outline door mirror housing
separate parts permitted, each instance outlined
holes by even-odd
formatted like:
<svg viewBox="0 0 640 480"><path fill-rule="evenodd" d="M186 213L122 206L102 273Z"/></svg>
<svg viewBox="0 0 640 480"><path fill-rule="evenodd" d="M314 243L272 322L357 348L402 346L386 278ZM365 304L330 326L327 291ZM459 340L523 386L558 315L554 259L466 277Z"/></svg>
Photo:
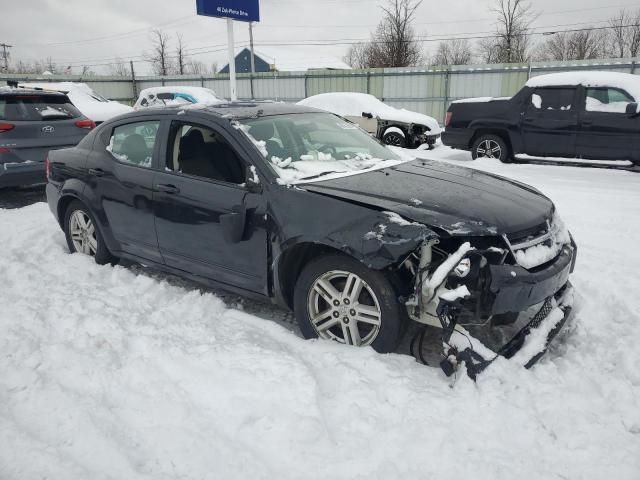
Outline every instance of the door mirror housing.
<svg viewBox="0 0 640 480"><path fill-rule="evenodd" d="M634 102L630 103L628 103L626 107L626 114L629 115L635 115L639 113L640 113L638 110L638 103Z"/></svg>
<svg viewBox="0 0 640 480"><path fill-rule="evenodd" d="M370 119L374 118L373 117L372 113L364 112L362 112L362 117Z"/></svg>

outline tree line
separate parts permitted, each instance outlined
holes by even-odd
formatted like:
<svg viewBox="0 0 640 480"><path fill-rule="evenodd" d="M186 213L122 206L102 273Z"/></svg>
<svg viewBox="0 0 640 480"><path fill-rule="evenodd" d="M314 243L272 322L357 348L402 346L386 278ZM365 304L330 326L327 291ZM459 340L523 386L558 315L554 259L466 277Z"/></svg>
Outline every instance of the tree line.
<svg viewBox="0 0 640 480"><path fill-rule="evenodd" d="M473 41L462 38L440 41L432 54L426 53L412 25L423 0L388 0L387 6L382 7L382 19L372 34L370 40L352 45L344 59L352 68L371 68L404 67L428 64L435 65L462 65L474 63L525 63L531 61L558 60L575 60L636 57L640 54L640 8L634 11L622 10L606 21L606 25L597 27L588 26L570 31L550 32L540 41L535 41L531 29L533 23L538 17L530 2L523 0L496 0L492 12L495 16L495 32Z"/></svg>

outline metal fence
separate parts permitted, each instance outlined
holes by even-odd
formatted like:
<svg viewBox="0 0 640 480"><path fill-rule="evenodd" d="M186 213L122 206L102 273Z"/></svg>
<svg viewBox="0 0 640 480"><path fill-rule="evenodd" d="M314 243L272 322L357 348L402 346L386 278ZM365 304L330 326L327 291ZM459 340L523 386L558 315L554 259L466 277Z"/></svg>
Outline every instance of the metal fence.
<svg viewBox="0 0 640 480"><path fill-rule="evenodd" d="M391 105L428 114L441 121L451 101L462 98L482 96L510 96L517 92L530 77L553 72L584 70L603 70L637 74L639 58L623 59L556 62L541 62L526 64L504 64L400 68L338 71L334 70L301 72L275 72L238 75L238 98L243 99L272 100L295 102L312 95L329 92L348 91L370 93ZM0 75L0 84L7 80L56 82L61 81L85 82L94 90L107 98L132 103L140 91L147 87L167 85L200 86L214 89L220 96L229 97L229 75L160 77L62 76Z"/></svg>

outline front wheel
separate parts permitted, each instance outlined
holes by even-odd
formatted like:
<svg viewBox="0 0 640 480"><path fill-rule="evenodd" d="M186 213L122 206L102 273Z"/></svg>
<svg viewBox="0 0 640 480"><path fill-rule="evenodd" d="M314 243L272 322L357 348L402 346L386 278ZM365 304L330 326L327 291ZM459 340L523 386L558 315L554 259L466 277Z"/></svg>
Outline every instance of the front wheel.
<svg viewBox="0 0 640 480"><path fill-rule="evenodd" d="M340 255L327 255L311 261L302 271L296 284L294 296L294 312L302 333L306 339L321 338L359 347L371 346L380 353L394 352L400 340L406 320L406 313L399 303L394 289L383 273L368 268L354 259Z"/></svg>
<svg viewBox="0 0 640 480"><path fill-rule="evenodd" d="M473 144L472 149L472 157L474 160L478 158L488 158L497 159L504 163L509 163L511 160L510 152L507 144L502 138L496 135L486 134L478 137Z"/></svg>
<svg viewBox="0 0 640 480"><path fill-rule="evenodd" d="M97 264L117 263L117 258L112 255L107 248L93 217L86 206L79 201L75 200L69 204L65 214L64 229L68 247L71 253L80 253L94 257Z"/></svg>
<svg viewBox="0 0 640 480"><path fill-rule="evenodd" d="M406 138L402 132L398 129L388 129L383 136L382 141L387 145L400 147L404 148L407 146L407 142Z"/></svg>

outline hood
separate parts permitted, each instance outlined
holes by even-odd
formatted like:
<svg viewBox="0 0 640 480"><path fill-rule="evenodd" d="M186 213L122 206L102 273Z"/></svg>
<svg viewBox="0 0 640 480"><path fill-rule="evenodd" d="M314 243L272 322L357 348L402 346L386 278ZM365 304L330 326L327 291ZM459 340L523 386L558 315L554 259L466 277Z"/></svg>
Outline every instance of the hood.
<svg viewBox="0 0 640 480"><path fill-rule="evenodd" d="M451 235L492 236L517 232L538 226L552 217L553 203L536 189L516 181L476 170L431 160L415 160L397 166L370 172L298 186L310 191L372 206L378 209L392 211L410 220L443 230Z"/></svg>
<svg viewBox="0 0 640 480"><path fill-rule="evenodd" d="M406 123L412 123L427 126L433 134L437 134L441 133L441 129L437 121L432 117L419 113L402 109L391 109L386 111L384 116L379 117L385 120L391 120Z"/></svg>

